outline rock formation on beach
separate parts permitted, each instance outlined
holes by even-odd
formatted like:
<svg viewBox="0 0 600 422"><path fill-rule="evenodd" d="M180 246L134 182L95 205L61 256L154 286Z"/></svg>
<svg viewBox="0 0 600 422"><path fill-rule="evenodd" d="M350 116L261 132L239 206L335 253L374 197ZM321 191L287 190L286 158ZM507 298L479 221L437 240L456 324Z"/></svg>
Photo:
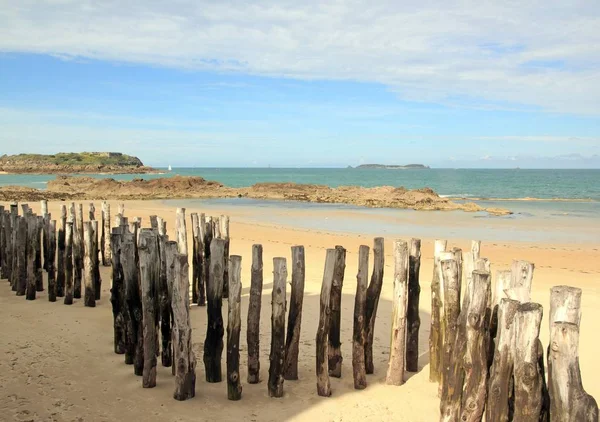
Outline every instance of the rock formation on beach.
<svg viewBox="0 0 600 422"><path fill-rule="evenodd" d="M58 174L81 173L108 173L112 174L157 173L156 169L145 166L139 158L116 152L83 152L81 153L59 153L51 155L33 154L4 155L0 157L0 172L20 174Z"/></svg>
<svg viewBox="0 0 600 422"><path fill-rule="evenodd" d="M368 207L381 207L421 210L462 210L471 212L484 211L497 215L511 214L509 210L490 208L486 209L474 203L455 203L446 198L442 198L429 188L410 190L400 187L385 186L369 188L354 186L342 186L335 188L322 185L287 183L259 183L249 187L233 188L214 181L208 181L201 177L186 177L180 176L145 179L137 178L130 181L119 181L109 178L59 176L54 180L49 181L46 191L25 188L5 187L0 189L0 200L28 200L42 196L52 199L117 199L124 200L147 199L212 198L235 197L276 200L289 200L322 203L342 203Z"/></svg>

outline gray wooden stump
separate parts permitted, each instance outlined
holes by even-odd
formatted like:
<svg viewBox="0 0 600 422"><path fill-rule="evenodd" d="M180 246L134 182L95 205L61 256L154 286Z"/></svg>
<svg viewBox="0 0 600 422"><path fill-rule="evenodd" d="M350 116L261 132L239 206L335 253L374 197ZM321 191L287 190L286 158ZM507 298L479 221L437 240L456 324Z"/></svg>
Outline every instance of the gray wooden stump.
<svg viewBox="0 0 600 422"><path fill-rule="evenodd" d="M42 259L43 253L42 244L44 237L43 238L44 226L44 217L40 216L36 216L35 220L36 224L36 242L34 245L34 269L36 289L39 292L44 291L43 278L43 263Z"/></svg>
<svg viewBox="0 0 600 422"><path fill-rule="evenodd" d="M102 225L101 238L100 245L101 243L102 265L107 266L111 265L111 255L112 247L111 249L112 232L111 234L110 205L105 201L103 201L101 215L102 213Z"/></svg>
<svg viewBox="0 0 600 422"><path fill-rule="evenodd" d="M550 304L549 323L551 329L554 322L569 322L578 325L579 327L581 319L581 300L582 290L579 288L568 286L553 286L551 290Z"/></svg>
<svg viewBox="0 0 600 422"><path fill-rule="evenodd" d="M357 280L357 286L355 298L353 320L353 346L352 359L354 386L355 389L365 389L367 385L365 362L365 346L366 304L368 281L369 251L369 247L362 244L359 248L359 254Z"/></svg>
<svg viewBox="0 0 600 422"><path fill-rule="evenodd" d="M200 269L199 264L199 259L198 255L199 251L199 221L197 213L191 213L190 218L191 218L192 232L193 235L192 244L192 303L197 305L198 299L198 282Z"/></svg>
<svg viewBox="0 0 600 422"><path fill-rule="evenodd" d="M199 260L198 289L198 298L197 302L198 306L206 306L206 289L208 269L208 262L206 258L206 248L205 244L206 236L206 218L204 213L201 213L199 219L199 233L198 246L199 250L197 251Z"/></svg>
<svg viewBox="0 0 600 422"><path fill-rule="evenodd" d="M57 294L56 277L55 269L56 249L56 220L49 220L48 228L46 232L47 236L47 241L48 249L46 254L47 260L47 265L46 265L48 277L48 300L55 303Z"/></svg>
<svg viewBox="0 0 600 422"><path fill-rule="evenodd" d="M419 277L420 273L421 255L421 240L412 238L410 244L409 267L408 292L407 309L407 329L406 352L406 370L410 372L418 372L419 343L419 333L421 322L419 313L420 285Z"/></svg>
<svg viewBox="0 0 600 422"><path fill-rule="evenodd" d="M19 280L23 279L23 283L26 283L26 270L25 273L25 278L23 278L21 273L22 269L19 263L19 250L21 242L19 242L19 236L24 236L20 238L23 239L27 237L27 229L25 225L23 229L19 227L18 204L14 203L10 205L10 224L12 228L11 239L10 243L12 248L11 257L12 255L11 274L11 285L12 291L18 291ZM25 255L23 259L24 263L26 259L26 247L22 251ZM21 294L21 295L25 295L25 288ZM24 233L20 233L19 230L24 230Z"/></svg>
<svg viewBox="0 0 600 422"><path fill-rule="evenodd" d="M92 238L92 260L93 280L95 296L96 301L101 299L101 287L102 283L100 271L99 251L98 238L98 221L92 219L91 226L93 231Z"/></svg>
<svg viewBox="0 0 600 422"><path fill-rule="evenodd" d="M342 291L345 269L345 265L346 251L343 247L339 245L335 247L336 255L334 270L334 276L331 288L330 311L330 320L328 340L328 359L329 375L337 378L341 378L342 365L343 359L341 349L341 311Z"/></svg>
<svg viewBox="0 0 600 422"><path fill-rule="evenodd" d="M373 354L373 350L374 330L376 319L378 305L383 282L385 253L384 252L384 239L380 237L374 239L374 246L373 250L374 256L374 265L371 280L367 290L366 311L365 334L365 366L367 375L374 373Z"/></svg>
<svg viewBox="0 0 600 422"><path fill-rule="evenodd" d="M221 215L220 219L218 220L220 232L220 237L225 241L224 246L224 274L223 279L224 283L223 292L223 298L227 298L229 293L228 291L229 269L228 263L230 244L229 221L229 216Z"/></svg>
<svg viewBox="0 0 600 422"><path fill-rule="evenodd" d="M65 293L65 242L67 214L67 210L65 205L62 205L61 210L61 218L59 221L59 227L57 233L57 272L56 283L57 297L64 297Z"/></svg>
<svg viewBox="0 0 600 422"><path fill-rule="evenodd" d="M439 255L446 251L447 242L444 240L436 240L434 246L434 258L433 273L431 285L431 323L429 343L430 371L429 380L432 382L438 382L441 380L442 352L442 336L440 323L440 319L442 310L441 305L442 302L441 297L439 270Z"/></svg>
<svg viewBox="0 0 600 422"><path fill-rule="evenodd" d="M210 273L210 258L211 256L210 247L213 237L213 226L211 222L209 216L209 220L205 222L203 236L204 253L203 260L203 265L204 289L206 292ZM202 298L199 292L199 301L202 307ZM201 221L203 216L205 214L201 214Z"/></svg>
<svg viewBox="0 0 600 422"><path fill-rule="evenodd" d="M250 288L247 322L248 371L247 380L249 384L257 384L260 380L260 319L263 283L263 274L262 245L256 244L252 247L251 283Z"/></svg>
<svg viewBox="0 0 600 422"><path fill-rule="evenodd" d="M89 220L91 221L95 221L95 206L93 202L90 202L89 205L89 209L88 207L89 213Z"/></svg>
<svg viewBox="0 0 600 422"><path fill-rule="evenodd" d="M240 380L240 374L239 363L240 357L239 344L241 324L241 311L240 307L241 301L241 290L242 286L241 281L241 256L231 255L229 262L229 282L228 311L227 340L227 368L228 400L240 400L242 396L242 388Z"/></svg>
<svg viewBox="0 0 600 422"><path fill-rule="evenodd" d="M144 365L143 342L142 307L140 287L138 254L135 234L130 232L127 226L121 226L122 233L120 258L123 274L126 310L126 333L125 364L133 364L135 375L142 376Z"/></svg>
<svg viewBox="0 0 600 422"><path fill-rule="evenodd" d="M93 229L90 222L85 222L83 226L84 232L84 246L83 255L84 269L83 273L84 289L84 305L87 307L96 307L95 298L94 273L92 260L93 248L92 235L93 237Z"/></svg>
<svg viewBox="0 0 600 422"><path fill-rule="evenodd" d="M169 285L173 286L173 280L169 283L168 272L168 266L174 265L176 246L171 253L173 256L169 257L168 245L168 236L164 234L159 234L163 231L160 228L160 221L157 221L159 229L158 242L159 247L160 267L158 291L158 296L160 319L161 343L161 363L163 367L170 367L172 364L172 352L171 329L172 320L171 316L172 312L171 301L171 297L169 293Z"/></svg>
<svg viewBox="0 0 600 422"><path fill-rule="evenodd" d="M178 246L178 252L187 256L188 252L187 233L185 216L186 208L177 208L176 213L176 239Z"/></svg>
<svg viewBox="0 0 600 422"><path fill-rule="evenodd" d="M73 221L67 221L65 227L65 248L64 263L65 269L64 273L65 279L65 286L64 305L73 305L73 233Z"/></svg>
<svg viewBox="0 0 600 422"><path fill-rule="evenodd" d="M157 342L157 290L159 282L160 262L158 252L157 234L151 229L140 229L139 244L138 249L142 299L143 325L143 352L144 356L143 379L143 388L152 388L156 386L157 356L156 358Z"/></svg>
<svg viewBox="0 0 600 422"><path fill-rule="evenodd" d="M331 388L328 370L328 339L330 320L330 310L331 290L335 273L335 263L337 254L335 249L327 249L323 278L320 297L320 311L319 322L316 337L316 363L317 393L319 396L328 397L331 395Z"/></svg>
<svg viewBox="0 0 600 422"><path fill-rule="evenodd" d="M76 299L81 298L81 292L83 269L83 255L84 251L83 242L83 211L82 204L78 204L75 208L75 214L73 228L73 297Z"/></svg>
<svg viewBox="0 0 600 422"><path fill-rule="evenodd" d="M208 318L206 338L204 344L204 354L203 359L205 367L206 381L211 383L222 382L221 360L223 347L223 337L224 333L222 311L223 265L224 241L221 239L213 239L211 243L210 275L207 288L207 312Z"/></svg>
<svg viewBox="0 0 600 422"><path fill-rule="evenodd" d="M120 227L112 229L110 245L112 249L111 254L112 275L111 296L111 302L113 315L114 349L115 353L120 354L125 354L126 348L126 327L127 320L125 298L125 294L123 270L121 263L121 240L122 236Z"/></svg>
<svg viewBox="0 0 600 422"><path fill-rule="evenodd" d="M35 300L36 298L37 270L36 265L36 252L37 248L36 243L39 243L37 216L30 214L24 217L27 221L27 236L26 241L27 263L27 273L26 296L26 300Z"/></svg>
<svg viewBox="0 0 600 422"><path fill-rule="evenodd" d="M173 329L174 355L175 384L174 399L181 401L195 397L195 393L196 373L195 375L196 359L192 347L192 331L189 313L189 267L187 255L179 254L174 254L174 260L171 306L173 310ZM170 250L175 248L177 243L173 242L174 248L166 246Z"/></svg>
<svg viewBox="0 0 600 422"><path fill-rule="evenodd" d="M286 292L287 270L286 259L278 257L273 259L273 279L272 302L271 333L270 364L269 368L268 389L268 393L270 397L283 397L283 389L284 379L283 375L284 365L285 343L285 326Z"/></svg>
<svg viewBox="0 0 600 422"><path fill-rule="evenodd" d="M304 291L305 275L305 255L303 246L292 246L292 266L291 289L290 308L288 314L287 334L285 348L284 378L287 380L298 380L298 366L299 344L301 329L302 311Z"/></svg>
<svg viewBox="0 0 600 422"><path fill-rule="evenodd" d="M409 251L407 242L397 239L394 243L394 274L392 322L390 353L387 373L386 378L386 383L390 385L400 385L404 384L405 363L406 351L406 322L408 290Z"/></svg>
<svg viewBox="0 0 600 422"><path fill-rule="evenodd" d="M175 281L176 273L175 275L176 256L178 253L178 246L176 241L166 241L165 250L166 248L166 256L167 292L169 300L168 310L162 310L165 312L169 312L171 320L173 318L172 307L173 289L173 285ZM163 354L168 354L174 358L174 348L172 342L172 325L164 324L161 328L166 329L163 333ZM176 369L176 363L172 362L171 368L172 370L172 374L175 375ZM189 263L188 265L188 275L189 273ZM188 293L188 300L189 298L189 291Z"/></svg>

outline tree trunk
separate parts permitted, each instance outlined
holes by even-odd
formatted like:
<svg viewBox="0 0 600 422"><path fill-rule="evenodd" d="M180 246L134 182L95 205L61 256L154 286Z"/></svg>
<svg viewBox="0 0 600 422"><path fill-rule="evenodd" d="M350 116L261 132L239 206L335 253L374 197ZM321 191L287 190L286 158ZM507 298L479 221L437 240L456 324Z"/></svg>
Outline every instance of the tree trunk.
<svg viewBox="0 0 600 422"><path fill-rule="evenodd" d="M298 380L298 366L299 344L301 329L302 312L305 277L305 255L303 246L292 246L292 279L291 283L292 287L291 292L290 307L288 315L287 333L285 348L284 378L287 380Z"/></svg>
<svg viewBox="0 0 600 422"><path fill-rule="evenodd" d="M65 286L64 305L73 305L73 221L68 221L65 225L65 250L64 263L65 269L64 273L65 277Z"/></svg>
<svg viewBox="0 0 600 422"><path fill-rule="evenodd" d="M204 343L204 357L203 357L207 382L214 383L222 381L221 362L221 358L223 347L223 337L224 333L222 312L221 308L222 304L223 272L223 265L224 241L221 239L214 239L211 243L210 277L207 289L207 294L208 304L207 309L208 319L206 339Z"/></svg>
<svg viewBox="0 0 600 422"><path fill-rule="evenodd" d="M386 383L390 385L402 385L404 381L406 350L406 317L407 309L408 287L409 252L407 242L399 240L394 242L394 260L395 264L394 279L394 289L392 319L392 327L390 353L388 368L386 379Z"/></svg>
<svg viewBox="0 0 600 422"><path fill-rule="evenodd" d="M341 378L342 365L343 359L341 351L341 312L342 290L344 277L346 250L341 246L335 246L336 254L334 272L334 276L331 288L330 311L330 322L328 340L328 359L329 375L337 378Z"/></svg>
<svg viewBox="0 0 600 422"><path fill-rule="evenodd" d="M436 240L434 247L434 255L433 274L431 286L431 323L429 343L430 371L429 378L430 382L437 382L441 381L442 355L441 345L442 335L440 324L441 310L441 295L439 275L439 255L446 250L447 242L444 240Z"/></svg>
<svg viewBox="0 0 600 422"><path fill-rule="evenodd" d="M111 243L112 237L111 233L110 206L106 201L102 201L102 228L101 241L102 263L103 266L107 266L111 265Z"/></svg>
<svg viewBox="0 0 600 422"><path fill-rule="evenodd" d="M94 273L92 260L93 248L92 235L93 237L93 229L90 222L86 222L84 225L84 248L83 252L84 270L83 274L84 286L84 305L87 307L96 307L95 298Z"/></svg>
<svg viewBox="0 0 600 422"><path fill-rule="evenodd" d="M227 342L227 368L228 400L240 400L242 395L242 387L240 381L239 358L239 344L241 324L241 311L240 307L241 299L241 256L232 255L230 259L228 309Z"/></svg>
<svg viewBox="0 0 600 422"><path fill-rule="evenodd" d="M248 370L247 380L249 384L257 384L260 380L260 318L263 283L263 272L262 245L256 244L252 248L251 286L250 287L247 323Z"/></svg>
<svg viewBox="0 0 600 422"><path fill-rule="evenodd" d="M271 335L270 365L269 369L268 392L270 397L283 397L283 389L284 379L283 375L284 365L285 343L285 326L286 292L287 267L285 258L274 258L273 262L274 266L273 279L272 302Z"/></svg>
<svg viewBox="0 0 600 422"><path fill-rule="evenodd" d="M409 372L418 372L419 343L419 332L421 322L419 312L420 286L419 278L420 272L421 250L421 239L412 239L410 245L409 268L408 290L407 311L407 329L406 352L406 370Z"/></svg>
<svg viewBox="0 0 600 422"><path fill-rule="evenodd" d="M46 255L46 265L48 277L48 300L51 302L56 302L57 291L56 280L55 268L56 250L56 220L50 220L46 231L47 239L47 243L48 247Z"/></svg>
<svg viewBox="0 0 600 422"><path fill-rule="evenodd" d="M173 340L175 345L174 352L175 385L174 398L181 401L195 397L195 388L196 376L195 372L196 360L192 347L192 331L189 313L189 267L187 255L179 254L174 254L174 277L172 285L172 294L171 307L173 310ZM174 248L167 246L170 255ZM172 245L177 245L174 241Z"/></svg>
<svg viewBox="0 0 600 422"><path fill-rule="evenodd" d="M355 389L365 389L367 385L365 362L365 345L366 305L368 281L369 251L369 247L365 245L361 245L359 249L359 255L357 279L357 286L355 298L353 321L353 350L352 359L354 386Z"/></svg>
<svg viewBox="0 0 600 422"><path fill-rule="evenodd" d="M113 315L114 339L114 351L118 354L124 354L126 351L126 339L127 317L125 307L124 275L121 263L121 240L122 236L120 226L112 230L110 245L112 249L111 253L112 271L111 300Z"/></svg>
<svg viewBox="0 0 600 422"><path fill-rule="evenodd" d="M327 359L328 359L328 339L330 320L330 305L332 284L335 276L335 266L337 253L335 249L327 249L325 265L320 297L320 312L318 328L316 336L316 365L317 387L317 392L319 396L328 397L331 395L331 390ZM378 245L376 241L376 246L382 246L383 242ZM371 283L373 284L373 278Z"/></svg>
<svg viewBox="0 0 600 422"><path fill-rule="evenodd" d="M366 310L365 339L365 366L367 375L374 373L373 354L374 329L378 305L382 287L384 270L384 262L385 258L384 251L384 239L380 237L374 239L374 267L370 283L367 290Z"/></svg>

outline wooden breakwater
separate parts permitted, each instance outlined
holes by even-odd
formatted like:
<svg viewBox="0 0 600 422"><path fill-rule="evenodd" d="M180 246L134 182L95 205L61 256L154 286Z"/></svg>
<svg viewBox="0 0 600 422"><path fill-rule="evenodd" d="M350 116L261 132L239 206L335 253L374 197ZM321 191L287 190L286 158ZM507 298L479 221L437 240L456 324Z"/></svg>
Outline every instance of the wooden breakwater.
<svg viewBox="0 0 600 422"><path fill-rule="evenodd" d="M37 292L48 289L48 301L62 300L68 305L81 298L86 307L94 307L101 298L100 264L111 266L111 301L113 313L114 348L142 379L143 388L155 387L159 355L161 366L172 367L175 382L174 399L185 400L194 397L196 390L196 357L193 351L189 309L190 303L207 307L208 322L203 357L207 382L223 382L222 355L225 347L227 396L231 400L241 400L243 387L240 377L239 341L242 321L246 321L248 349L248 383L258 383L260 366L260 297L263 285L262 245L253 245L252 252L249 311L245 319L240 310L242 256L229 256L230 233L228 216L190 215L192 239L187 241L186 209L177 209L176 240L169 240L164 219L151 215L149 227L143 227L140 219L126 217L123 205L111 223L110 207L103 202L101 221L95 221L95 205L89 204L88 221L84 221L82 204L63 205L59 222L52 219L43 200L39 217L27 204L0 206L0 275L18 295L35 301ZM432 280L432 321L430 341L430 380L439 383L441 421L504 421L509 420L592 421L598 418L597 403L583 389L578 362L581 289L558 285L552 289L550 309L550 343L545 350L539 339L543 307L530 301L534 264L516 260L510 269L497 272L492 281L490 261L480 256L480 242L473 242L470 252L447 248L447 241L436 241ZM289 275L286 257L275 257L273 264L271 344L267 388L270 397L283 397L285 381L296 381L303 305L305 269L304 247L293 246ZM393 301L391 339L386 383L398 386L404 383L406 372L418 370L418 352L420 273L420 240L394 241ZM329 377L342 377L341 291L345 278L346 250L340 246L326 250L315 346L316 394L326 396L333 394ZM383 238L374 239L374 266L369 282L369 246L360 246L352 335L352 373L355 389L367 388L367 374L373 372L372 348L384 273ZM288 275L291 279L290 304L285 303ZM227 299L228 310L225 321L222 310L223 297ZM47 285L43 284L42 271L47 272Z"/></svg>

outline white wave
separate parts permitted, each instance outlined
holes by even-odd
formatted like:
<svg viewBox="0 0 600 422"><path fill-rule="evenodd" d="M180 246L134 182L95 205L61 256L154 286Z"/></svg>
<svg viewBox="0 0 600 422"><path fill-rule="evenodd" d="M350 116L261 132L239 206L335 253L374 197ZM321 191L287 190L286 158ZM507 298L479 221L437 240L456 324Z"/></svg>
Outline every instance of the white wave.
<svg viewBox="0 0 600 422"><path fill-rule="evenodd" d="M444 195L440 194L439 196L442 198L458 198L469 197L473 197L473 195L469 194L448 194Z"/></svg>

